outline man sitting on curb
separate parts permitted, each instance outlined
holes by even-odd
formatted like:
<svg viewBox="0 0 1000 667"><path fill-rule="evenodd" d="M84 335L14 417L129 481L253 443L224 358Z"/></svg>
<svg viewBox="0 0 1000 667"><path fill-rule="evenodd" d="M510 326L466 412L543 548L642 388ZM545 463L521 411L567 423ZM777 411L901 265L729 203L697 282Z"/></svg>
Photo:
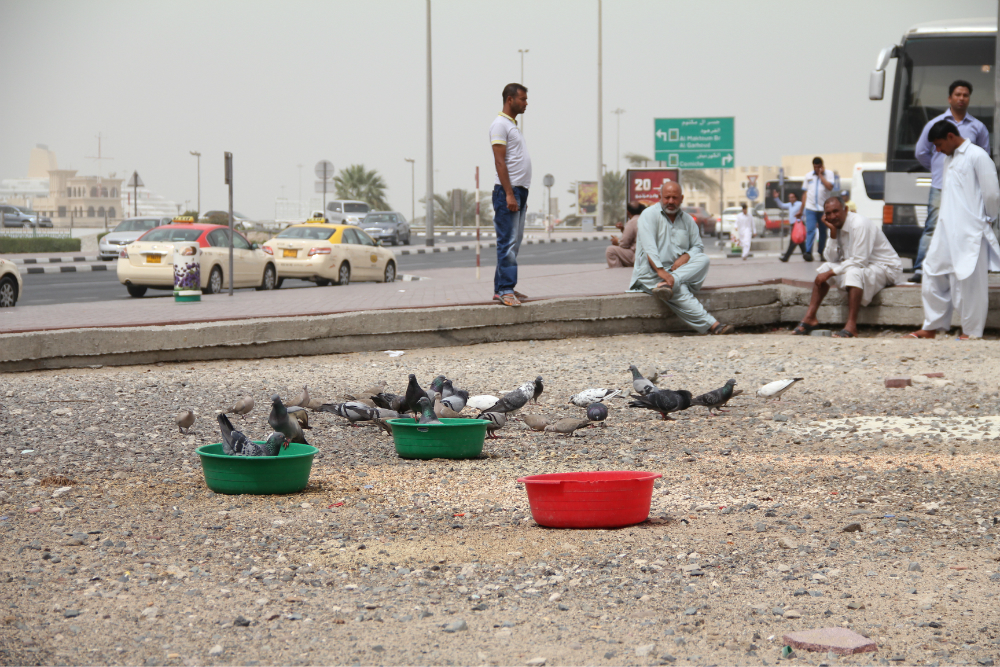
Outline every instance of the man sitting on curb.
<svg viewBox="0 0 1000 667"><path fill-rule="evenodd" d="M621 238L610 236L610 244L606 249L606 260L609 268L626 267L634 267L635 250L638 221L638 217L647 206L637 202L628 202L627 207L628 220L624 225L620 222L615 225L623 232Z"/></svg>
<svg viewBox="0 0 1000 667"><path fill-rule="evenodd" d="M727 334L734 332L732 325L719 323L691 293L699 290L705 279L709 268L709 258L704 254L699 227L692 217L681 210L683 195L679 184L667 181L660 187L660 202L647 207L639 216L635 262L630 292L644 292L660 299L686 324L700 333Z"/></svg>
<svg viewBox="0 0 1000 667"><path fill-rule="evenodd" d="M877 224L856 213L849 213L839 195L825 201L822 222L829 231L830 239L823 254L826 261L816 269L819 274L814 282L808 313L793 331L794 335L806 335L818 326L817 312L832 284L848 292L848 317L844 328L833 336L837 338L852 338L857 336L857 317L861 306L867 306L878 292L886 286L897 284L902 277L902 267L900 259Z"/></svg>

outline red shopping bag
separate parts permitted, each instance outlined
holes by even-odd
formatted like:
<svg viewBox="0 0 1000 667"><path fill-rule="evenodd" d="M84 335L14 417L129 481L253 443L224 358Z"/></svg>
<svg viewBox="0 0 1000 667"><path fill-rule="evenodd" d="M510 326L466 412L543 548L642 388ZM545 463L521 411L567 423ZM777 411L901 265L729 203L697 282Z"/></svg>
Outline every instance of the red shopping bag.
<svg viewBox="0 0 1000 667"><path fill-rule="evenodd" d="M791 230L791 242L795 244L800 244L805 242L806 238L806 227L802 220L798 219L794 221Z"/></svg>

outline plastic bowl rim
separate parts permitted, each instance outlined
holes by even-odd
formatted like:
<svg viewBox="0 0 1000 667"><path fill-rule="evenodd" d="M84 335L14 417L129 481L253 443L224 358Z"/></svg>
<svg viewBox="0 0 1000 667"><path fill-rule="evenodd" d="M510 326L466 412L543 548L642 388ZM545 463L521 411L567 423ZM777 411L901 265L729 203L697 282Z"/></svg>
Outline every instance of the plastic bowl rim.
<svg viewBox="0 0 1000 667"><path fill-rule="evenodd" d="M221 443L210 443L196 448L197 455L205 457L230 460L231 459L249 460L256 459L279 459L290 460L314 455L320 451L314 445L308 445L301 443L292 443L300 446L312 448L312 452L305 452L298 454L292 454L267 457L233 456L225 454L218 454L202 451L203 448L223 444ZM251 441L257 444L265 444L265 441Z"/></svg>
<svg viewBox="0 0 1000 667"><path fill-rule="evenodd" d="M607 479L589 480L591 479L544 479L552 475L558 475L575 474L573 473L549 473L537 475L532 475L518 478L516 481L526 485L531 484L551 485L567 483L574 483L587 484L617 482L642 481L648 481L662 478L662 473L658 473L641 471L627 471L575 471L594 473L635 472L636 476L631 478Z"/></svg>

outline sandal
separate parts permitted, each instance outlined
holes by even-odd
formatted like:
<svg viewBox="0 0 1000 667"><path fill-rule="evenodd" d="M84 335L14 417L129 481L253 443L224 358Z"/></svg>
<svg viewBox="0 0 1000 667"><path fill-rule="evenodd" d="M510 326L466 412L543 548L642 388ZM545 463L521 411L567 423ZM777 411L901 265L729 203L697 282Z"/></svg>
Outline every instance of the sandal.
<svg viewBox="0 0 1000 667"><path fill-rule="evenodd" d="M522 301L528 300L530 298L526 295L521 293L516 290L512 290L514 295L518 299Z"/></svg>
<svg viewBox="0 0 1000 667"><path fill-rule="evenodd" d="M731 324L724 324L720 322L716 325L714 329L709 330L709 335L726 335L734 333L735 329Z"/></svg>
<svg viewBox="0 0 1000 667"><path fill-rule="evenodd" d="M655 287L651 290L653 296L659 298L664 301L669 301L672 297L674 293L673 288L665 285L661 286Z"/></svg>
<svg viewBox="0 0 1000 667"><path fill-rule="evenodd" d="M499 301L502 305L509 306L519 306L522 304L514 294L504 294L499 297Z"/></svg>
<svg viewBox="0 0 1000 667"><path fill-rule="evenodd" d="M832 335L833 338L845 339L850 338L855 338L856 336L846 329L843 329L838 332Z"/></svg>
<svg viewBox="0 0 1000 667"><path fill-rule="evenodd" d="M934 339L936 335L936 331L917 330L919 331L909 333L902 336L903 338L924 339Z"/></svg>
<svg viewBox="0 0 1000 667"><path fill-rule="evenodd" d="M820 325L810 325L804 322L800 322L792 331L792 335L804 336L808 335Z"/></svg>

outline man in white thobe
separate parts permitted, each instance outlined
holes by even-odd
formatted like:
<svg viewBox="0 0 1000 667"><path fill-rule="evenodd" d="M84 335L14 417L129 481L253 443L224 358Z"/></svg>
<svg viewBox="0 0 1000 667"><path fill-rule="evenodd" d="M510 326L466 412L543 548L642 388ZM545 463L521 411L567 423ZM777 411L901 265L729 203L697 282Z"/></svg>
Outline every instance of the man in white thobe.
<svg viewBox="0 0 1000 667"><path fill-rule="evenodd" d="M995 166L987 152L961 135L956 126L947 120L941 120L929 129L928 138L938 151L946 155L943 167L941 205L936 229L923 264L922 294L924 321L922 328L907 336L918 338L935 338L936 332L950 329L954 309L958 309L962 330L961 339L980 338L985 327L988 308L988 270L1000 270L1000 250L993 226L1000 212L1000 184Z"/></svg>
<svg viewBox="0 0 1000 667"><path fill-rule="evenodd" d="M746 203L742 203L742 212L736 216L735 225L735 230L737 239L742 251L742 259L746 260L750 252L752 239L755 235L754 222L753 217L748 214L748 208Z"/></svg>
<svg viewBox="0 0 1000 667"><path fill-rule="evenodd" d="M808 312L792 333L805 336L818 325L817 312L831 285L847 291L848 300L848 319L842 330L832 336L836 338L852 338L858 336L857 319L861 307L869 304L877 293L886 286L897 284L902 276L902 262L877 224L861 215L849 211L839 196L834 196L825 201L822 222L829 231L830 239L824 250L823 256L826 261L818 267Z"/></svg>

